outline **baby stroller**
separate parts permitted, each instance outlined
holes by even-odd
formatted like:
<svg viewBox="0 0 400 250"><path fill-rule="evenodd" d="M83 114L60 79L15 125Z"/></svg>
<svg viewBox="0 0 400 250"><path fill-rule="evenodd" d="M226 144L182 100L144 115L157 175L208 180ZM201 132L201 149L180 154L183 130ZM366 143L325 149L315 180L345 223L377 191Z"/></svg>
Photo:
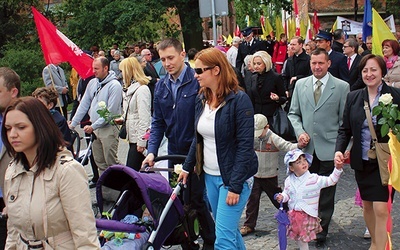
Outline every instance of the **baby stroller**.
<svg viewBox="0 0 400 250"><path fill-rule="evenodd" d="M102 174L97 183L96 190L97 201L101 214L103 214L103 204L102 185L120 192L119 197L113 206L109 209L107 213L111 218L106 218L96 219L96 226L98 230L105 230L117 232L136 233L142 233L146 232L150 233L148 240L142 246L133 249L160 249L164 245L188 244L197 239L198 235L196 211L186 211L179 198L177 198L182 187L182 183L178 183L176 187L172 190L167 180L158 173L153 173L138 172L126 166L117 165L110 167ZM140 220L132 224L128 224L120 221L128 215L134 215L138 218L142 217L144 207L146 207L151 216L151 220ZM175 156L167 156L172 158Z"/></svg>
<svg viewBox="0 0 400 250"><path fill-rule="evenodd" d="M91 154L91 150L93 142L96 138L95 134L93 133L88 137L81 137L77 131L75 130L70 130L71 132L71 146L73 153L74 158L84 166L88 164L89 158ZM89 143L86 149L82 150L81 149L81 140L84 139L89 139Z"/></svg>

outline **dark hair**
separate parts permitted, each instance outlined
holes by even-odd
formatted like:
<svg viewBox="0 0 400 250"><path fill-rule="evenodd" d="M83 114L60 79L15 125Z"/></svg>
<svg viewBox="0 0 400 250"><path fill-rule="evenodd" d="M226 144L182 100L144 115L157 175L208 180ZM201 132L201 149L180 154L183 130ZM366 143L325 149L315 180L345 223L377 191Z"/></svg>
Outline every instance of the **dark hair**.
<svg viewBox="0 0 400 250"><path fill-rule="evenodd" d="M310 56L315 55L319 55L324 54L326 58L326 60L329 60L329 56L328 52L324 49L320 48L316 48L315 50L311 51Z"/></svg>
<svg viewBox="0 0 400 250"><path fill-rule="evenodd" d="M6 90L10 91L13 89L11 88L16 88L18 90L17 97L21 96L20 95L21 89L21 83L19 75L13 70L11 68L5 67L0 67L0 78L2 77L4 81L4 86L8 89Z"/></svg>
<svg viewBox="0 0 400 250"><path fill-rule="evenodd" d="M398 55L400 50L400 46L398 41L390 39L387 39L382 42L382 47L386 45L391 47L393 51L393 55Z"/></svg>
<svg viewBox="0 0 400 250"><path fill-rule="evenodd" d="M195 57L195 60L199 60L205 65L211 67L219 67L220 71L218 75L216 96L218 104L221 104L226 96L232 91L237 93L240 88L238 82L235 71L228 61L226 55L218 49L214 48L207 48L209 49L204 49L198 52ZM206 99L210 101L213 99L213 94L209 88L201 87L199 93L203 93Z"/></svg>
<svg viewBox="0 0 400 250"><path fill-rule="evenodd" d="M32 124L35 132L35 139L37 146L36 158L34 164L37 164L38 168L37 172L35 174L36 177L46 168L51 168L55 163L57 157L57 153L61 151L62 147L66 146L66 142L64 141L63 136L49 111L37 98L27 96L17 99L8 106L4 114L1 134L3 143L7 150L10 156L14 157L17 163L18 161L25 166L29 166L29 163L24 153L15 151L8 140L7 131L5 127L8 112L15 110L20 111L26 115Z"/></svg>
<svg viewBox="0 0 400 250"><path fill-rule="evenodd" d="M198 52L199 51L195 48L191 48L190 50L189 48L187 55L188 55L188 59L191 60L193 60L195 56Z"/></svg>
<svg viewBox="0 0 400 250"><path fill-rule="evenodd" d="M285 33L281 33L280 35L280 39L283 39L281 38L286 37L286 34Z"/></svg>
<svg viewBox="0 0 400 250"><path fill-rule="evenodd" d="M333 33L333 38L334 40L338 40L342 38L343 35L344 37L344 31L341 29L336 29Z"/></svg>
<svg viewBox="0 0 400 250"><path fill-rule="evenodd" d="M382 77L386 75L387 71L386 64L382 56L372 54L368 54L363 57L362 58L359 65L359 71L361 72L366 65L368 60L372 59L376 61L378 64L382 72Z"/></svg>
<svg viewBox="0 0 400 250"><path fill-rule="evenodd" d="M37 88L32 94L33 97L38 98L43 98L48 103L53 103L53 107L55 107L57 105L58 93L55 89L54 87L40 87L42 88Z"/></svg>
<svg viewBox="0 0 400 250"><path fill-rule="evenodd" d="M183 51L182 43L177 39L175 38L166 38L159 43L157 47L158 50L164 50L170 47L174 47L177 52L179 53Z"/></svg>

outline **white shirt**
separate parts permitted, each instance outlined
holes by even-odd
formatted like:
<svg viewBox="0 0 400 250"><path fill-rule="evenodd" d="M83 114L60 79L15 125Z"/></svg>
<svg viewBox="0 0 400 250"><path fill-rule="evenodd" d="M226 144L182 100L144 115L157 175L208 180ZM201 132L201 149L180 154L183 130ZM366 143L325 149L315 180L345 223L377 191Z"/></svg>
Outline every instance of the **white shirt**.
<svg viewBox="0 0 400 250"><path fill-rule="evenodd" d="M317 79L314 75L312 76L313 80L313 90L314 92L317 87L317 84L316 83L318 80L322 82L321 89L321 96L329 79L329 74L328 72L325 76L320 79Z"/></svg>
<svg viewBox="0 0 400 250"><path fill-rule="evenodd" d="M227 52L226 55L229 62L233 67L236 67L236 60L238 52L238 48L237 47L232 45Z"/></svg>
<svg viewBox="0 0 400 250"><path fill-rule="evenodd" d="M219 168L216 150L215 133L215 117L216 113L220 107L220 106L214 110L211 110L209 105L206 102L204 110L202 114L199 119L197 127L197 132L203 137L204 147L203 151L204 159L204 163L203 170L208 174L215 176L220 176L221 174Z"/></svg>

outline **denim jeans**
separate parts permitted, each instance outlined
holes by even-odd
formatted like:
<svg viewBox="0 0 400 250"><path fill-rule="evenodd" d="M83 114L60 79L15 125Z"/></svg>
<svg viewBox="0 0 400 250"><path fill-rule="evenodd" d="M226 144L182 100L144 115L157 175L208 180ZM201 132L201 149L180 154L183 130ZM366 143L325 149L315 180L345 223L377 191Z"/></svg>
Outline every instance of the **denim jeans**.
<svg viewBox="0 0 400 250"><path fill-rule="evenodd" d="M239 222L243 211L251 191L246 181L243 185L243 189L237 204L232 206L227 205L226 200L228 192L228 187L224 186L221 176L213 176L205 173L205 180L207 191L207 193L215 221L216 229L216 239L214 247L215 250L230 250L234 249L245 250L245 245L239 230Z"/></svg>

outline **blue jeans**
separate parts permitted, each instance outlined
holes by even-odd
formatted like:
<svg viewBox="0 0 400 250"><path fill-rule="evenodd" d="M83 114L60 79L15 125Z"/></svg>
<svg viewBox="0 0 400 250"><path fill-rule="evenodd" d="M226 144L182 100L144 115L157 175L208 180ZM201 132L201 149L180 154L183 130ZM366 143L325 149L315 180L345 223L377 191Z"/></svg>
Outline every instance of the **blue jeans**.
<svg viewBox="0 0 400 250"><path fill-rule="evenodd" d="M214 247L215 250L234 250L232 249L246 250L245 245L239 230L239 222L243 211L251 191L246 181L243 185L243 189L237 204L232 206L227 205L226 200L228 192L228 187L224 186L221 176L213 176L205 173L205 180L209 202L211 206L213 215L215 220L216 230L216 239Z"/></svg>

